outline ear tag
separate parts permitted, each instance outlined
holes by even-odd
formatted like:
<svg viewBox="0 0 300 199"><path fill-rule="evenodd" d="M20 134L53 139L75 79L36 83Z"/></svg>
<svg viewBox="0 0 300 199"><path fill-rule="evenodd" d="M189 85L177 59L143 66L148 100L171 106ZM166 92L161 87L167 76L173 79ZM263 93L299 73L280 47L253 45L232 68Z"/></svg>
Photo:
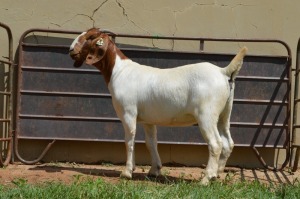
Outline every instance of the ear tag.
<svg viewBox="0 0 300 199"><path fill-rule="evenodd" d="M103 46L104 42L103 38L100 38L96 43L97 46Z"/></svg>

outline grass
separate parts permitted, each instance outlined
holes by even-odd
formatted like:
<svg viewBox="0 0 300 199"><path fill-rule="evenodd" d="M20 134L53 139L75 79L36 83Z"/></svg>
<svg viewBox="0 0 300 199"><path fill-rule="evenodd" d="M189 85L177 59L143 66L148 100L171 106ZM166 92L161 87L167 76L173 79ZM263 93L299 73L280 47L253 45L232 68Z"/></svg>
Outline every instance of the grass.
<svg viewBox="0 0 300 199"><path fill-rule="evenodd" d="M292 185L277 185L271 184L269 185L263 184L257 181L249 182L246 181L242 182L231 183L228 181L218 182L220 181L213 182L208 186L204 186L200 185L199 181L195 181L189 182L182 180L175 182L162 183L153 181L139 181L141 182L122 180L117 183L109 183L100 178L94 179L75 176L73 182L69 184L65 184L57 182L47 182L39 184L30 184L24 179L15 179L13 182L13 186L8 186L0 185L0 199L5 198L6 199L13 198L48 199L66 199L111 198L134 198L138 199L149 198L207 198L217 198L215 199L224 198L228 199L235 198L249 198L253 199L270 198L299 198L300 194L300 183L296 182Z"/></svg>

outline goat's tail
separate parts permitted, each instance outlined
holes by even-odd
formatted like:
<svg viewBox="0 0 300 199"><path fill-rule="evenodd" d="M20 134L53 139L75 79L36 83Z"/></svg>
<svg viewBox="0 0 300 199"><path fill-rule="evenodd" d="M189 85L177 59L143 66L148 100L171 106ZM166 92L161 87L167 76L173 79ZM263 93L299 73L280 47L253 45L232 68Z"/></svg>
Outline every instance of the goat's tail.
<svg viewBox="0 0 300 199"><path fill-rule="evenodd" d="M224 74L228 76L231 79L229 80L234 80L236 77L238 73L241 68L243 63L243 59L247 52L248 51L247 47L243 47L239 52L233 59L227 67L223 68L223 70Z"/></svg>

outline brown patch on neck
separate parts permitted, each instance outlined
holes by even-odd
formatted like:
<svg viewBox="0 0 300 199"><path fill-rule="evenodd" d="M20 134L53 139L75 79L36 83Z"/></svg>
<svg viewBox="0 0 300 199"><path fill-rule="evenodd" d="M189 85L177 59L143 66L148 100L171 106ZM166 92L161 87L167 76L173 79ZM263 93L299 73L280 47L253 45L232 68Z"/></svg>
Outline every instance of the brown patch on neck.
<svg viewBox="0 0 300 199"><path fill-rule="evenodd" d="M98 62L94 64L95 67L99 69L104 77L104 79L107 85L109 84L114 66L115 65L116 55L118 55L122 60L127 59L128 59L121 51L121 50L117 48L115 44L110 40L109 39L109 43L107 49L103 58Z"/></svg>
<svg viewBox="0 0 300 199"><path fill-rule="evenodd" d="M120 49L116 47L116 52L117 54L121 59L122 60L128 59L128 57L127 57L122 53Z"/></svg>

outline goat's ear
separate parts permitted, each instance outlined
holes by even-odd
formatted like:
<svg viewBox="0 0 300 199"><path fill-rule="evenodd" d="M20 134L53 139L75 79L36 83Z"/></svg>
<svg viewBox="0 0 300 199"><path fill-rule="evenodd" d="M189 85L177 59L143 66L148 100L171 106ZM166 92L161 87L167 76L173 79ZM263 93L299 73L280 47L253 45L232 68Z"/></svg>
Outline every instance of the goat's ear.
<svg viewBox="0 0 300 199"><path fill-rule="evenodd" d="M101 35L100 36L93 40L91 46L90 51L87 56L85 61L87 65L92 65L100 61L104 56L106 52L108 46L109 40L109 38L106 34L105 36Z"/></svg>

